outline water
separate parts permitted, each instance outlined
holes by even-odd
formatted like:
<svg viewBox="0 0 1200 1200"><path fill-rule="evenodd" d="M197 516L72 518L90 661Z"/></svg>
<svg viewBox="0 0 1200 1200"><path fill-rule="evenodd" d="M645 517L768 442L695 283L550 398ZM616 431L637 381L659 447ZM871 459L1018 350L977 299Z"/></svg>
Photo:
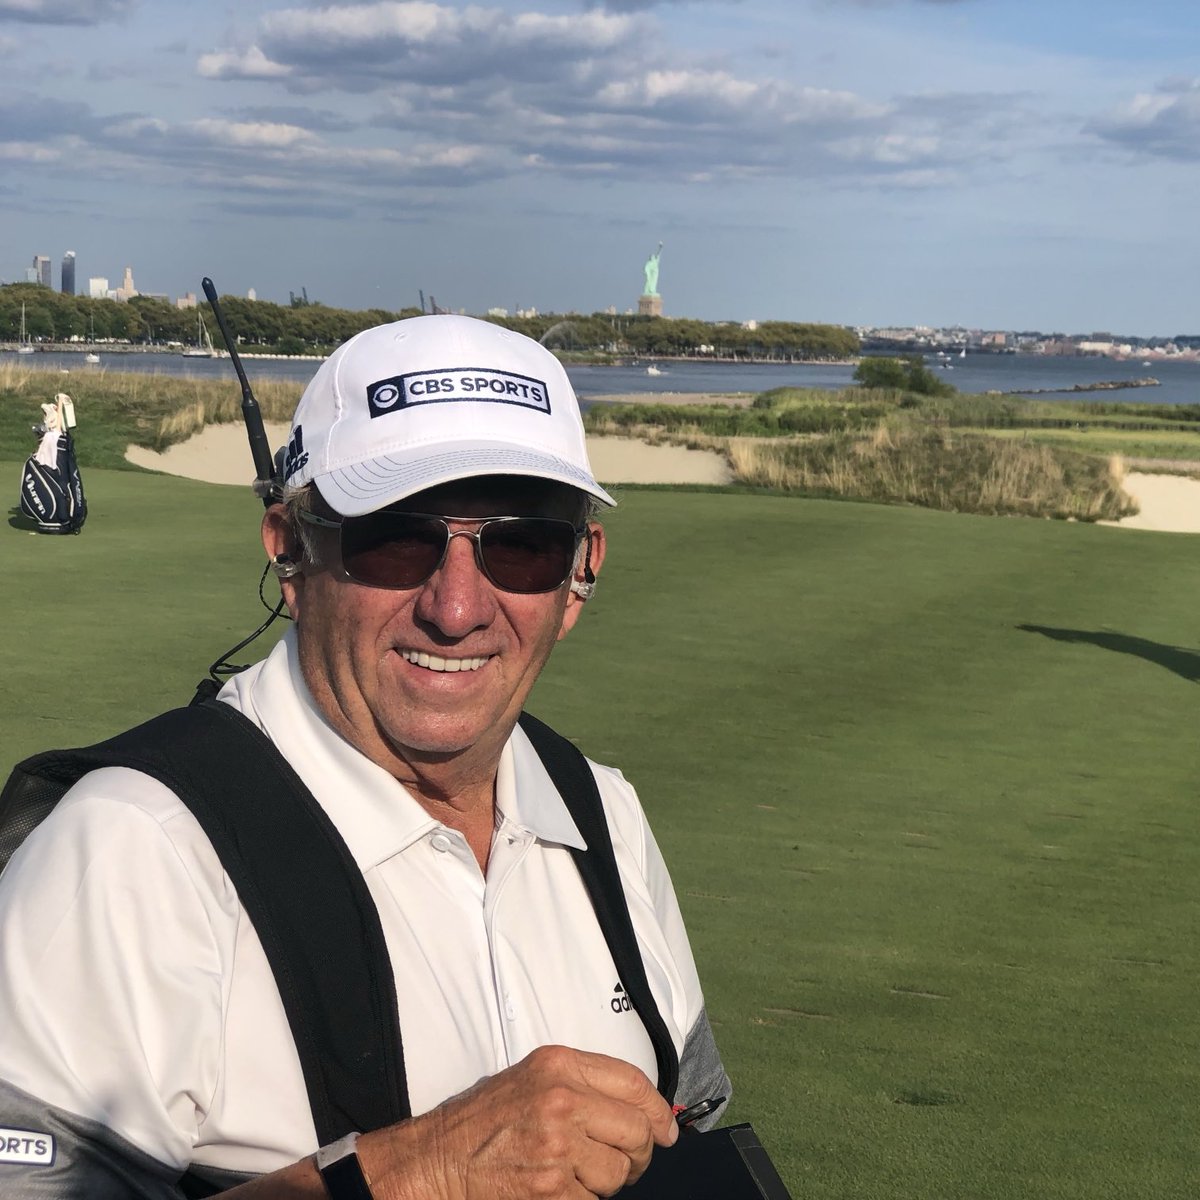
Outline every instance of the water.
<svg viewBox="0 0 1200 1200"><path fill-rule="evenodd" d="M932 370L964 393L1069 389L1074 385L1152 377L1162 386L1085 393L1076 398L1166 404L1200 403L1200 362L1155 361L1145 367L1140 360L1118 361L1100 358L1069 358L981 354L951 359L949 369L940 368L935 360L928 360ZM567 371L582 401L602 400L607 396L634 393L695 393L758 392L780 386L839 388L852 384L853 366L835 364L718 363L658 361L659 375L647 374L647 363L613 366L568 366ZM229 359L184 358L178 354L101 352L101 364L89 365L79 353L0 354L0 362L57 373L64 371L76 379L107 370L226 380L236 389L237 381ZM320 364L315 359L267 360L246 359L242 361L250 380L285 379L306 384Z"/></svg>

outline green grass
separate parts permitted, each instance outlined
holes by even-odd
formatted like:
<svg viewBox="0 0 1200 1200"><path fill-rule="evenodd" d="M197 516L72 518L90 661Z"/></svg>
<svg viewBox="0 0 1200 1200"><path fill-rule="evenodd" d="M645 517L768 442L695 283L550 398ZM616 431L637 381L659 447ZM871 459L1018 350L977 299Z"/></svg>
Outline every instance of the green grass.
<svg viewBox="0 0 1200 1200"><path fill-rule="evenodd" d="M1019 429L1005 430L992 429L976 431L990 436L1025 440L1036 443L1063 447L1094 455L1133 457L1193 461L1200 467L1200 432L1177 432L1165 431L1161 433L1098 427L1076 430Z"/></svg>
<svg viewBox="0 0 1200 1200"><path fill-rule="evenodd" d="M1200 827L1195 816L1200 754L1192 727L1199 668L1200 545L1190 536L757 495L627 489L608 522L611 547L597 596L552 661L530 705L599 760L618 764L639 789L672 870L736 1097L730 1119L753 1121L798 1200L1190 1198L1200 1168L1192 1112L1200 1087L1200 954ZM5 570L0 574L3 766L36 748L86 742L185 699L210 660L258 622L257 504L246 491L94 469L85 478L93 514L80 538L44 538L0 526Z"/></svg>
<svg viewBox="0 0 1200 1200"><path fill-rule="evenodd" d="M9 363L0 365L0 459L22 460L34 452L37 440L30 428L42 419L41 406L62 388L72 396L79 425L75 442L81 469L100 467L122 470L140 470L125 461L125 451L131 443L159 451L198 432L205 424L226 421L241 422L241 394L235 378L219 382L192 378L102 370L78 376L59 376ZM299 383L269 379L252 383L264 420L289 420L302 389Z"/></svg>

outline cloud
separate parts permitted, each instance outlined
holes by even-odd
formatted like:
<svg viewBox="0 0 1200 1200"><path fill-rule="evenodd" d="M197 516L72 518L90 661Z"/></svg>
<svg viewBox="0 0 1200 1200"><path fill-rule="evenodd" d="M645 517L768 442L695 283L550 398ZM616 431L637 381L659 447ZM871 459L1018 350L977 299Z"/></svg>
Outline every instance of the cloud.
<svg viewBox="0 0 1200 1200"><path fill-rule="evenodd" d="M1183 162L1200 162L1200 79L1166 81L1154 92L1140 93L1107 115L1089 122L1084 131L1110 143L1144 156Z"/></svg>
<svg viewBox="0 0 1200 1200"><path fill-rule="evenodd" d="M601 8L613 12L631 12L642 11L674 4L684 4L694 2L704 3L706 0L587 0L585 7L589 9ZM707 0L713 2L731 4L739 4L743 0Z"/></svg>
<svg viewBox="0 0 1200 1200"><path fill-rule="evenodd" d="M381 3L281 10L265 15L252 45L202 56L198 70L209 78L238 79L290 78L298 88L332 87L351 92L372 90L403 81L428 85L459 85L484 79L543 81L570 73L574 67L632 42L641 28L637 18L594 11L566 16L471 6L461 10L423 0L385 0Z"/></svg>
<svg viewBox="0 0 1200 1200"><path fill-rule="evenodd" d="M76 101L67 101L25 93L0 95L0 130L19 131L23 139L45 142L67 135L89 138L97 131L98 124L87 104Z"/></svg>
<svg viewBox="0 0 1200 1200"><path fill-rule="evenodd" d="M861 8L871 8L894 7L908 3L946 6L973 2L973 0L823 0L825 6L832 8L842 7Z"/></svg>
<svg viewBox="0 0 1200 1200"><path fill-rule="evenodd" d="M96 25L126 16L135 8L137 0L0 0L0 22L5 21L53 25Z"/></svg>
<svg viewBox="0 0 1200 1200"><path fill-rule="evenodd" d="M202 77L221 79L267 80L287 77L291 72L289 68L268 59L257 45L252 45L241 51L216 52L202 55L198 61L197 70Z"/></svg>
<svg viewBox="0 0 1200 1200"><path fill-rule="evenodd" d="M44 164L58 162L62 156L59 151L40 143L12 141L0 141L0 161L33 164Z"/></svg>
<svg viewBox="0 0 1200 1200"><path fill-rule="evenodd" d="M198 72L219 90L238 81L253 81L266 103L208 104L202 116L188 121L173 110L96 114L86 105L0 98L0 127L20 131L21 146L43 140L53 155L69 156L81 172L97 178L159 181L168 177L194 190L240 182L249 198L302 194L317 204L413 208L409 200L424 188L446 195L498 181L550 183L548 177L622 184L733 183L782 179L815 186L958 188L978 172L996 172L1047 123L1028 96L968 92L879 97L735 68L720 56L673 52L653 16L590 11L571 17L415 0L385 0L334 7L275 11L248 28L243 43L217 47L197 59ZM328 98L319 106L299 100L319 90Z"/></svg>
<svg viewBox="0 0 1200 1200"><path fill-rule="evenodd" d="M265 105L244 107L228 111L228 115L234 120L275 122L299 126L309 131L327 133L347 133L359 128L362 122L353 120L332 110L295 105Z"/></svg>

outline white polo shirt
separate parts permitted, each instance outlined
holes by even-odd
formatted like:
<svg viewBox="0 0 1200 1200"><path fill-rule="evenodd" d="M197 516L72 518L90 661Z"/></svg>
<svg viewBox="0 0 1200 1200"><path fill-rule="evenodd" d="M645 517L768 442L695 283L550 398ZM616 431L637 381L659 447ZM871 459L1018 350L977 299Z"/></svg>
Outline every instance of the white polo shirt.
<svg viewBox="0 0 1200 1200"><path fill-rule="evenodd" d="M268 1172L315 1151L317 1142L299 1062L267 960L237 896L196 820L172 792L142 773L114 767L86 775L26 842L5 872L0 898L0 1077L49 1106L101 1123L164 1165L197 1163L244 1172ZM269 735L331 818L366 878L392 958L412 1111L418 1114L545 1044L558 1043L624 1058L655 1078L654 1050L638 1016L623 1002L621 983L568 848L584 842L524 733L515 730L498 766L496 828L486 879L462 836L430 817L397 781L335 734L311 701L289 633L264 662L234 678L220 695ZM672 885L634 791L618 771L593 764L649 984L679 1053L704 1012L701 991Z"/></svg>

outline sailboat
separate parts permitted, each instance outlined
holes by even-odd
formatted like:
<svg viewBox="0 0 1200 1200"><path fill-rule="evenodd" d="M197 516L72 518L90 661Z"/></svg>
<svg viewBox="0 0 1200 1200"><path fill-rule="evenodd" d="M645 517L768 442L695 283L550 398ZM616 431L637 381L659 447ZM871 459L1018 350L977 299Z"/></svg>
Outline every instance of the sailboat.
<svg viewBox="0 0 1200 1200"><path fill-rule="evenodd" d="M85 355L85 362L91 364L97 364L101 361L98 353L95 349L94 314L90 314L89 339L89 349Z"/></svg>
<svg viewBox="0 0 1200 1200"><path fill-rule="evenodd" d="M21 318L19 343L17 349L17 354L30 354L34 353L34 347L29 340L26 332L25 313L25 305L22 301L21 312Z"/></svg>
<svg viewBox="0 0 1200 1200"><path fill-rule="evenodd" d="M961 349L958 357L961 359L966 359L966 348L964 345Z"/></svg>
<svg viewBox="0 0 1200 1200"><path fill-rule="evenodd" d="M182 350L181 355L185 357L192 357L215 358L219 356L213 345L212 341L204 321L202 313L198 311L197 316L198 325L196 345Z"/></svg>

